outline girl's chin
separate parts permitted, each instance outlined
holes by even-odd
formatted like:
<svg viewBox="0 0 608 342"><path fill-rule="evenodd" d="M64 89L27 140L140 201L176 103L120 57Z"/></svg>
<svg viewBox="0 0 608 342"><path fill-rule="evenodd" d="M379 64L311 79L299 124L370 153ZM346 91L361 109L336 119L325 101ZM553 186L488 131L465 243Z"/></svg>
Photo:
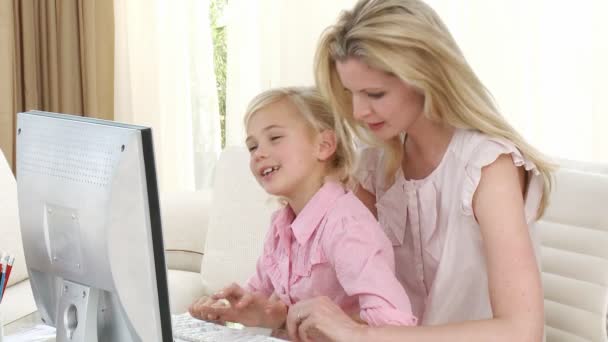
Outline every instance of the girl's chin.
<svg viewBox="0 0 608 342"><path fill-rule="evenodd" d="M284 191L281 189L271 185L272 184L264 184L263 188L268 194L273 196L284 197Z"/></svg>

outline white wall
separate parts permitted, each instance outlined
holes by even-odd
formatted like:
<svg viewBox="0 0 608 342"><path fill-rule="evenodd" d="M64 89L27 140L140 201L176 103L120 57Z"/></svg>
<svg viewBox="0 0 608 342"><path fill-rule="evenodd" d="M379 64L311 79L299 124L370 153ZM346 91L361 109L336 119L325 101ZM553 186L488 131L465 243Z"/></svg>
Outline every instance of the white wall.
<svg viewBox="0 0 608 342"><path fill-rule="evenodd" d="M552 155L565 158L608 162L608 136L602 132L608 131L608 106L606 81L608 72L608 24L603 18L608 11L608 0L583 0L576 3L564 0L468 0L464 3L447 0L427 0L445 21L475 71L493 94L503 114L526 138L543 151Z"/></svg>
<svg viewBox="0 0 608 342"><path fill-rule="evenodd" d="M546 153L563 158L608 162L608 117L608 85L608 23L603 17L608 11L608 0L581 0L574 5L567 0L468 0L464 2L449 0L427 0L446 23L475 71L493 94L502 112L525 137ZM231 13L229 28L228 77L228 142L240 144L243 140L242 117L247 101L261 90L276 86L313 84L312 63L316 43L321 31L335 20L341 9L351 7L356 0L230 0L231 9L248 8L238 13Z"/></svg>

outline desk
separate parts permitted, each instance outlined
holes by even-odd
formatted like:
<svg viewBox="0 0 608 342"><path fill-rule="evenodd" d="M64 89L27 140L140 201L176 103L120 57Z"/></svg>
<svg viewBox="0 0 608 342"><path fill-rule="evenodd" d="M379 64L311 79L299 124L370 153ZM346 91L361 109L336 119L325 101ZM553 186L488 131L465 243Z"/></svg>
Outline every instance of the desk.
<svg viewBox="0 0 608 342"><path fill-rule="evenodd" d="M18 333L23 330L32 328L40 324L43 324L39 315L37 311L18 320L4 326L4 337L9 336ZM252 334L256 334L258 336L253 340L259 341L261 336L268 336L270 332L270 329L258 328L244 328ZM45 340L36 340L42 342L54 342L57 340L53 337ZM268 341L279 341L274 339L268 339ZM175 341L183 341L175 338ZM242 338L239 338L239 342L243 340ZM285 338L287 336L282 336Z"/></svg>
<svg viewBox="0 0 608 342"><path fill-rule="evenodd" d="M35 312L30 314L11 323L4 326L4 336L9 336L18 332L24 329L31 328L39 324L43 324L39 315L38 312ZM55 342L55 338L51 338L44 341L46 342Z"/></svg>

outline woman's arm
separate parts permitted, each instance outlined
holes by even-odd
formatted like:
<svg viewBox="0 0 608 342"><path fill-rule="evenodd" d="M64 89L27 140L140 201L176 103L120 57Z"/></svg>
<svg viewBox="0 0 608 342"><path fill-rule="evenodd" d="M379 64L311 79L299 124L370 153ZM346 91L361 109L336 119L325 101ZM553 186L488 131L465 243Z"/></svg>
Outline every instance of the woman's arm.
<svg viewBox="0 0 608 342"><path fill-rule="evenodd" d="M510 156L502 155L494 163L482 169L482 176L473 200L474 213L480 225L487 259L489 294L494 315L493 319L457 323L439 326L403 327L386 327L378 328L364 327L346 319L331 308L331 303L319 299L314 302L303 302L300 308L297 303L289 312L288 327L301 333L307 331L308 335L317 336L315 340L340 341L410 341L423 342L448 341L459 342L494 341L498 342L505 341L537 342L542 340L544 323L543 300L541 280L524 214L523 188L522 184L524 173L523 169L515 167ZM297 329L298 324L290 324L290 320L300 323Z"/></svg>

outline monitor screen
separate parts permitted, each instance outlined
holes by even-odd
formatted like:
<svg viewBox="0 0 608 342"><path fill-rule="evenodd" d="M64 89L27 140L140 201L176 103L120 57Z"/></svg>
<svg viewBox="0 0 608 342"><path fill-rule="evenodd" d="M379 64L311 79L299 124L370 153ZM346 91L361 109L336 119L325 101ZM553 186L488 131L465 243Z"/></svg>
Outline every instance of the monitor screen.
<svg viewBox="0 0 608 342"><path fill-rule="evenodd" d="M20 217L25 256L32 289L39 312L45 323L57 327L57 341L172 341L171 322L152 138L152 133L149 128L81 117L36 111L18 114L17 131L17 179Z"/></svg>

